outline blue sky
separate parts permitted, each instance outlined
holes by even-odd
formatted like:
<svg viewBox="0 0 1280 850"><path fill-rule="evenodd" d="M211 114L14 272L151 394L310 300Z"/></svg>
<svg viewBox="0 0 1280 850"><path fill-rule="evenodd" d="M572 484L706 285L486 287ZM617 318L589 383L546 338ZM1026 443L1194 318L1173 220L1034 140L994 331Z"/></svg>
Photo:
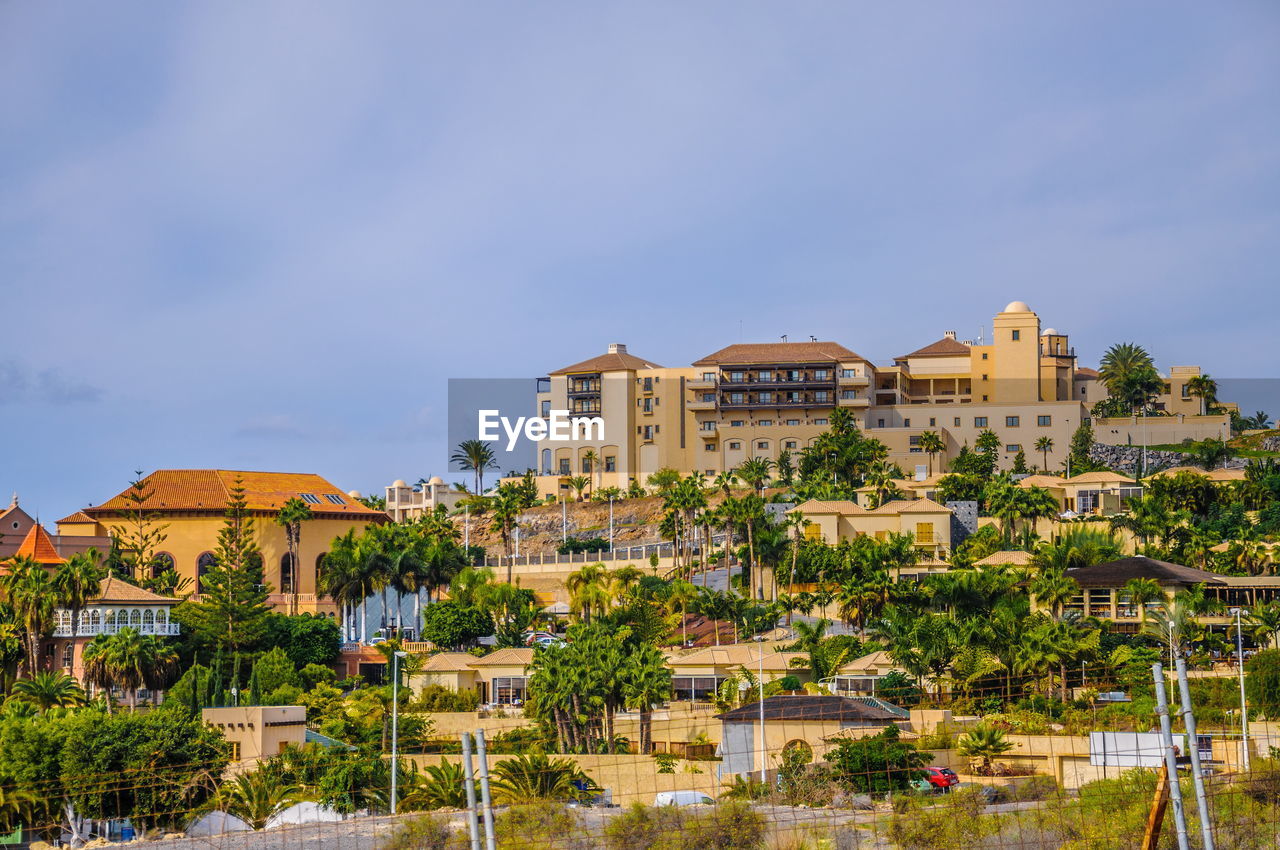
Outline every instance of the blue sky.
<svg viewBox="0 0 1280 850"><path fill-rule="evenodd" d="M122 489L134 470L186 466L310 470L362 491L444 470L447 378L533 376L600 352L614 340L661 364L683 365L731 341L831 337L879 363L953 329L973 337L1008 300L1026 300L1091 362L1109 342L1132 339L1151 348L1161 365L1199 363L1220 378L1278 377L1280 116L1280 6L1268 0L1215 2L883 4L861 3L464 4L460 3L0 4L0 487L49 520Z"/></svg>

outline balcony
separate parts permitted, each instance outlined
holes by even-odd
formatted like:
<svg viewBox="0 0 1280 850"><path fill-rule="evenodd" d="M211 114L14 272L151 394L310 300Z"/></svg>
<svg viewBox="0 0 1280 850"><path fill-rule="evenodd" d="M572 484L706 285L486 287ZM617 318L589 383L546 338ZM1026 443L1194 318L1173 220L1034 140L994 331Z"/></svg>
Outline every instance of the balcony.
<svg viewBox="0 0 1280 850"><path fill-rule="evenodd" d="M707 430L699 429L698 433L701 438L705 440L713 440L717 439L718 435L717 431L715 429Z"/></svg>
<svg viewBox="0 0 1280 850"><path fill-rule="evenodd" d="M686 403L687 410L700 411L715 411L717 404L715 401L693 400Z"/></svg>
<svg viewBox="0 0 1280 850"><path fill-rule="evenodd" d="M93 637L99 635L115 635L126 629L132 629L143 635L166 636L176 636L180 634L180 627L178 623L168 622L164 623L128 624L82 624L74 636L83 637ZM72 637L72 630L69 624L57 626L53 633L53 637Z"/></svg>
<svg viewBox="0 0 1280 850"><path fill-rule="evenodd" d="M694 378L686 381L686 387L690 389L699 390L711 390L717 388L717 381L714 379Z"/></svg>
<svg viewBox="0 0 1280 850"><path fill-rule="evenodd" d="M818 408L830 408L835 406L835 401L829 398L825 400L804 399L792 401L777 399L765 402L755 401L747 401L733 402L726 400L720 403L721 408L727 410L754 409Z"/></svg>
<svg viewBox="0 0 1280 850"><path fill-rule="evenodd" d="M854 398L841 398L837 400L840 407L868 407L871 401L865 397L856 397Z"/></svg>
<svg viewBox="0 0 1280 850"><path fill-rule="evenodd" d="M870 377L863 375L854 375L847 377L838 377L838 384L845 387L856 386L869 386L870 382Z"/></svg>

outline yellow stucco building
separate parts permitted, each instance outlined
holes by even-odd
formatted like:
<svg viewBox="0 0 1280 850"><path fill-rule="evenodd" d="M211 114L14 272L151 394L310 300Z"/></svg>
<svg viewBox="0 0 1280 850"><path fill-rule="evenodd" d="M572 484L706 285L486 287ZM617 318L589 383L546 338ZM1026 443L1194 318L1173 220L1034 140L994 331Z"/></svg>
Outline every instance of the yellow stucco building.
<svg viewBox="0 0 1280 850"><path fill-rule="evenodd" d="M199 469L183 470L157 470L143 479L144 492L149 493L144 509L156 516L166 538L156 547L162 565L171 565L180 576L191 581L185 592L200 594L200 578L214 562L214 553L231 489L239 483L244 488L248 511L255 521L255 536L263 558L265 580L273 589L268 601L277 608L301 612L335 614L335 604L317 594L317 573L321 559L335 537L389 519L385 513L370 509L320 476L312 474ZM130 508L126 490L95 506L88 507L58 521L57 528L62 537L109 535L127 523L122 513ZM302 524L297 566L290 564L284 529L275 522L283 503L296 496L311 507L312 518Z"/></svg>

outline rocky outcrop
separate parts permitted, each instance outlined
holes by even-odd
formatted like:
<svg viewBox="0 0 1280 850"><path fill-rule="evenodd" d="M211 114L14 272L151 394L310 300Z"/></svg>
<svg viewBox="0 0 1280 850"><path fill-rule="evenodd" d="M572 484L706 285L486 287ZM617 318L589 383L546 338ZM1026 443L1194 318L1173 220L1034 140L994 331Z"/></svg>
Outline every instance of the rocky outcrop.
<svg viewBox="0 0 1280 850"><path fill-rule="evenodd" d="M1143 451L1142 446L1126 445L1110 445L1094 443L1089 452L1090 459L1102 464L1108 468L1124 474L1136 475L1141 467ZM1148 449L1146 454L1148 473L1176 466L1193 466L1197 465L1191 455L1182 452L1158 451ZM1247 462L1245 458L1231 457L1221 464L1221 468L1243 468Z"/></svg>
<svg viewBox="0 0 1280 850"><path fill-rule="evenodd" d="M1259 448L1263 451L1276 452L1280 452L1280 435L1272 435L1262 439L1259 444Z"/></svg>

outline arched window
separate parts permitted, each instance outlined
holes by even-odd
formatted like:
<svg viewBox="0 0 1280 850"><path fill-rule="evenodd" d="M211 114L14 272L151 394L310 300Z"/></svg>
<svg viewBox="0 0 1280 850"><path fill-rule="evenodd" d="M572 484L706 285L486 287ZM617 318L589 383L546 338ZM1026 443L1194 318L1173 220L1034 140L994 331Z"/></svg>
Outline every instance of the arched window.
<svg viewBox="0 0 1280 850"><path fill-rule="evenodd" d="M321 593L324 586L326 571L326 558L328 553L323 553L316 557L315 568L315 591L317 594Z"/></svg>
<svg viewBox="0 0 1280 850"><path fill-rule="evenodd" d="M198 556L196 567L196 594L203 593L202 582L203 576L216 564L216 560L214 556L211 552L204 552Z"/></svg>
<svg viewBox="0 0 1280 850"><path fill-rule="evenodd" d="M69 641L63 645L62 667L67 668L72 668L74 663L74 643Z"/></svg>
<svg viewBox="0 0 1280 850"><path fill-rule="evenodd" d="M92 610L88 616L89 631L94 634L98 633L101 629L102 625L102 618L101 613L97 610Z"/></svg>
<svg viewBox="0 0 1280 850"><path fill-rule="evenodd" d="M146 633L154 632L155 619L154 612L150 609L143 610L142 619L143 631Z"/></svg>
<svg viewBox="0 0 1280 850"><path fill-rule="evenodd" d="M155 579L167 571L175 570L175 560L171 554L164 552L160 552L155 555L153 561L151 571L151 578Z"/></svg>
<svg viewBox="0 0 1280 850"><path fill-rule="evenodd" d="M138 609L134 609L130 612L129 619L130 626L141 626L142 622L142 612Z"/></svg>
<svg viewBox="0 0 1280 850"><path fill-rule="evenodd" d="M168 613L167 609L160 609L155 612L155 621L157 625L165 625L168 621Z"/></svg>
<svg viewBox="0 0 1280 850"><path fill-rule="evenodd" d="M280 568L280 591L283 593L292 593L296 592L295 586L296 578L296 574L294 557L292 553L286 553L281 557Z"/></svg>

